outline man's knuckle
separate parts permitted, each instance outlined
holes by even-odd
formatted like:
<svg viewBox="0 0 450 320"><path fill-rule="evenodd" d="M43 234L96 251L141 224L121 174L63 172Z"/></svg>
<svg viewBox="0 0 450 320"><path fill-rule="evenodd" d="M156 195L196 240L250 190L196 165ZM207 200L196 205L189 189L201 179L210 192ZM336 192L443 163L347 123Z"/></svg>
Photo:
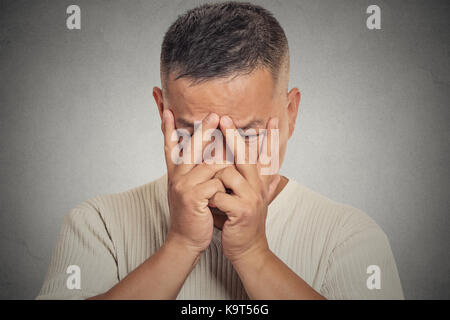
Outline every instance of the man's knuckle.
<svg viewBox="0 0 450 320"><path fill-rule="evenodd" d="M183 189L184 189L184 185L182 181L178 180L177 180L173 182L172 190L176 192L177 193L182 193Z"/></svg>
<svg viewBox="0 0 450 320"><path fill-rule="evenodd" d="M225 167L227 168L223 169L223 174L229 175L233 174L235 169L233 167L229 166L230 167Z"/></svg>
<svg viewBox="0 0 450 320"><path fill-rule="evenodd" d="M210 175L213 175L215 172L211 166L207 164L203 163L202 166L203 166L203 170L207 171Z"/></svg>
<svg viewBox="0 0 450 320"><path fill-rule="evenodd" d="M252 212L252 206L249 204L243 204L240 209L242 218L246 218L250 216L251 216Z"/></svg>
<svg viewBox="0 0 450 320"><path fill-rule="evenodd" d="M220 201L220 195L219 193L215 193L211 198L211 200L213 203L219 201Z"/></svg>

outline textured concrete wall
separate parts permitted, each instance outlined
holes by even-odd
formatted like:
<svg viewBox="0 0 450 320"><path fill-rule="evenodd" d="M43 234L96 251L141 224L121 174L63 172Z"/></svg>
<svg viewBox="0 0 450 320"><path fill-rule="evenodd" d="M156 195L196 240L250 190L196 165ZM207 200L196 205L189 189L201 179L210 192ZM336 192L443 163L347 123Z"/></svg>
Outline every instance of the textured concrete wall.
<svg viewBox="0 0 450 320"><path fill-rule="evenodd" d="M291 47L291 86L298 86L302 94L299 118L282 171L285 175L333 199L363 209L378 222L389 236L407 298L450 298L449 225L449 79L449 1L300 1L257 1L275 14L285 29ZM0 221L0 298L34 298L41 286L63 217L75 205L95 195L122 191L145 183L162 175L165 169L158 115L151 92L152 86L159 85L159 53L163 33L178 14L196 5L199 1L2 1L0 5L0 166L1 170ZM81 30L69 31L66 27L66 7L73 2L81 7ZM366 28L366 7L374 3L381 7L382 29L374 31Z"/></svg>

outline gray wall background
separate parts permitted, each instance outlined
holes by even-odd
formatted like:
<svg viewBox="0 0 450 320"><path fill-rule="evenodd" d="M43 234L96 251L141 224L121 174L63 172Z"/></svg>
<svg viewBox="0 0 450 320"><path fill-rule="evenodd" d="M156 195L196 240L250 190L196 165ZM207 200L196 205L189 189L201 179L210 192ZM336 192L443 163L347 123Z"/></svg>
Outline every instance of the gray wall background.
<svg viewBox="0 0 450 320"><path fill-rule="evenodd" d="M273 12L285 29L291 48L291 87L296 86L302 91L301 111L282 171L285 175L337 201L348 203L365 211L378 222L390 238L406 297L410 299L450 298L449 219L449 146L450 136L449 1L298 1L255 1ZM6 1L0 0L0 138L1 142L0 165L1 175L0 218L0 299L33 299L40 289L64 215L77 204L96 195L123 191L148 182L162 175L165 169L158 115L151 91L154 85L159 85L159 54L163 34L178 15L201 1ZM372 31L365 27L366 9L369 4L378 4L382 11L382 30ZM74 3L81 7L81 31L66 30L66 7Z"/></svg>

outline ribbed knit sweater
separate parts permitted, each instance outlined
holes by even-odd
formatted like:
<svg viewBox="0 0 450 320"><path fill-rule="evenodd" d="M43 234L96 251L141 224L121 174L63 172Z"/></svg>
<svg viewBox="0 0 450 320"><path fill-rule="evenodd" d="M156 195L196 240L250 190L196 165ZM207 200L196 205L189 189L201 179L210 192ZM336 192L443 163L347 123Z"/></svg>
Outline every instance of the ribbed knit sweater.
<svg viewBox="0 0 450 320"><path fill-rule="evenodd" d="M348 205L337 203L289 179L287 184L269 206L266 224L266 233L270 249L290 268L318 292L329 299L403 299L403 293L394 258L386 235L376 223L365 213ZM167 175L157 180L121 193L96 196L83 202L70 211L65 217L44 283L37 299L83 299L106 292L158 250L163 244L168 231L170 218L167 200ZM221 249L221 230L214 228L213 239L186 280L177 299L249 299L233 266L224 256ZM80 267L81 289L69 289L67 285L68 269L72 265ZM367 285L371 265L379 266L380 290Z"/></svg>

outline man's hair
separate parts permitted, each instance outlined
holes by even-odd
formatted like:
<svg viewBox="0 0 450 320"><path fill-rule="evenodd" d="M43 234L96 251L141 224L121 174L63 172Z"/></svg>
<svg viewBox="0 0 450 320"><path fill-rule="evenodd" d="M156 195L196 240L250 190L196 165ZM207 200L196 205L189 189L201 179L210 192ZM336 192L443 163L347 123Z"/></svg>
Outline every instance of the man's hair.
<svg viewBox="0 0 450 320"><path fill-rule="evenodd" d="M223 78L234 75L241 75L250 73L256 69L266 67L271 73L276 84L282 65L289 69L289 52L287 38L281 26L271 13L260 6L248 3L227 1L213 4L205 4L190 10L181 15L177 19L169 28L164 37L161 52L161 77L163 89L170 74L174 73L174 80L187 77L193 84L216 78Z"/></svg>

